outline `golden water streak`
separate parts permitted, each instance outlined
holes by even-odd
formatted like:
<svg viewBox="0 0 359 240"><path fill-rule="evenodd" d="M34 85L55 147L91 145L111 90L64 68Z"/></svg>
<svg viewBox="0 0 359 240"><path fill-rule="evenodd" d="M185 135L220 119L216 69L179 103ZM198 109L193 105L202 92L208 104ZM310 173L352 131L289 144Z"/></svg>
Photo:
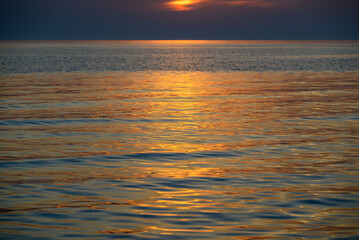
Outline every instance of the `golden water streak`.
<svg viewBox="0 0 359 240"><path fill-rule="evenodd" d="M350 118L333 119L358 114L359 89L358 72L347 73L219 72L109 72L105 73L11 74L1 76L2 113L0 120L13 122L8 125L2 125L1 156L3 160L32 160L20 162L26 167L10 167L1 172L0 185L6 188L13 201L4 201L0 211L4 216L16 214L18 223L2 222L3 225L26 227L37 230L59 229L79 233L144 236L148 234L174 235L221 234L249 234L245 239L269 239L273 236L296 234L306 237L315 235L336 236L359 231L354 219L359 209L339 201L355 198L359 190L351 181L357 177L357 163L358 121ZM40 215L32 219L50 219L48 223L22 223L18 219L27 214ZM70 156L113 155L112 161L106 162L106 157L76 158L74 162L65 162ZM305 204L307 199L319 202L338 200L335 205ZM332 183L332 178L320 179L329 174L348 178ZM56 219L67 214L79 219ZM226 157L221 154L239 151L236 155ZM158 154L154 160L148 154ZM95 216L99 216L97 221L89 221Z"/></svg>
<svg viewBox="0 0 359 240"><path fill-rule="evenodd" d="M79 124L35 125L11 127L1 126L2 130L7 132L10 137L2 139L4 158L22 159L33 158L41 158L56 154L60 157L121 154L135 152L154 152L159 150L169 152L187 152L238 149L256 146L269 146L283 143L291 145L303 144L307 142L335 142L346 136L322 134L329 129L334 132L343 131L356 133L357 129L353 121L336 127L332 121L318 127L314 119L306 121L309 128L301 127L289 128L291 123L285 123L285 119L313 116L323 116L340 108L343 113L351 114L358 112L357 105L358 73L344 73L340 75L342 80L338 83L335 73L267 73L263 74L246 72L238 73L168 72L164 73L140 72L138 73L117 73L97 74L69 73L66 78L61 73L45 76L34 74L16 74L3 77L1 93L7 100L26 101L29 106L20 110L16 108L3 109L0 119L4 120L47 119L121 119L104 124L89 121ZM252 135L262 136L262 138L245 138L249 129ZM12 138L10 133L21 133L25 138ZM58 101L65 103L70 99L76 104L55 105ZM284 140L269 137L273 135L289 136ZM76 134L76 138L62 137L61 134ZM97 136L95 142L93 136L99 133L108 133ZM128 121L150 119L151 121ZM65 79L72 78L71 84ZM81 135L88 132L94 135ZM323 137L313 139L314 135ZM285 93L277 96L277 92ZM270 129L262 129L268 125ZM337 104L336 99L342 99Z"/></svg>

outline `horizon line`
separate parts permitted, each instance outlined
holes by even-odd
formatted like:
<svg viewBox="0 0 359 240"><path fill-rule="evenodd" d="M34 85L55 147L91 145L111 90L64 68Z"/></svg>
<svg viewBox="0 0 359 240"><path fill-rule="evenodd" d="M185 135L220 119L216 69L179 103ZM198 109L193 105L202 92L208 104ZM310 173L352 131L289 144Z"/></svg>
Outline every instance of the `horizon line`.
<svg viewBox="0 0 359 240"><path fill-rule="evenodd" d="M202 39L162 39L140 40L136 40L131 39L127 40L0 40L0 43L82 43L80 42L89 43L182 43L187 44L194 43L192 44L199 43L250 43L308 43L359 43L359 40L280 40L276 39L270 40L255 40L257 39L249 40L230 40L208 39L210 40Z"/></svg>

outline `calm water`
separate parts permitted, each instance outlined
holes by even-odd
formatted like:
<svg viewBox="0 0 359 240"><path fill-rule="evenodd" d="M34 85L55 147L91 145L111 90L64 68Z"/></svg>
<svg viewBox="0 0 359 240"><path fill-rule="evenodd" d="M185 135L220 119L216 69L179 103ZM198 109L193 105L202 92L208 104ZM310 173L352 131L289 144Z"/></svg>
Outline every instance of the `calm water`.
<svg viewBox="0 0 359 240"><path fill-rule="evenodd" d="M359 43L202 42L125 42L75 43L0 43L1 136L0 187L0 239L265 239L359 239L359 234L359 70Z"/></svg>

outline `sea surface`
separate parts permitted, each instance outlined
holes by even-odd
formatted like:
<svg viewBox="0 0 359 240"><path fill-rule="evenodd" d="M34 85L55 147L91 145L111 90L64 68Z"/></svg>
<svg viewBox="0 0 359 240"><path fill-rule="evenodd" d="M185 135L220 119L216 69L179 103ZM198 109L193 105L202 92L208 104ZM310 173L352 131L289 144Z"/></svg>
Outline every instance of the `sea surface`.
<svg viewBox="0 0 359 240"><path fill-rule="evenodd" d="M240 239L247 240L272 239L359 239L359 42L208 41L110 41L84 42L0 42L0 239Z"/></svg>

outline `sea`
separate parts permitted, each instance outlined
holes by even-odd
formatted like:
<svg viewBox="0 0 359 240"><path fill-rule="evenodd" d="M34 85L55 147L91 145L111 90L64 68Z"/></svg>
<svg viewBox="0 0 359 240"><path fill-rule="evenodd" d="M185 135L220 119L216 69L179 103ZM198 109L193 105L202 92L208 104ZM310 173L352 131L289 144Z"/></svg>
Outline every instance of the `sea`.
<svg viewBox="0 0 359 240"><path fill-rule="evenodd" d="M0 42L0 239L32 239L37 240L60 239L224 239L249 240L272 239L359 239L359 41L110 41Z"/></svg>

